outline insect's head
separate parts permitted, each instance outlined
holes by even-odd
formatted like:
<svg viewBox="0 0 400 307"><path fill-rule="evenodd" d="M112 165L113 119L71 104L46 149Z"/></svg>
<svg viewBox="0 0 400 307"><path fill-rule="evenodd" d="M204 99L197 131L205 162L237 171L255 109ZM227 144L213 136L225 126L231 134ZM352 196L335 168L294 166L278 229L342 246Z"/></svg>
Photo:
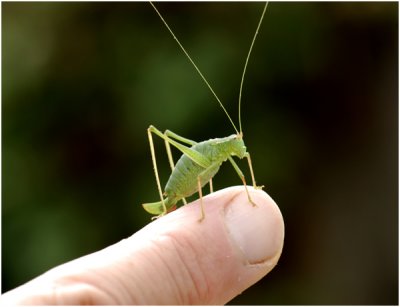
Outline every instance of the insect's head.
<svg viewBox="0 0 400 307"><path fill-rule="evenodd" d="M247 152L247 149L244 143L243 138L243 134L241 133L239 133L235 135L232 141L232 153L230 154L237 156L241 159L245 157Z"/></svg>

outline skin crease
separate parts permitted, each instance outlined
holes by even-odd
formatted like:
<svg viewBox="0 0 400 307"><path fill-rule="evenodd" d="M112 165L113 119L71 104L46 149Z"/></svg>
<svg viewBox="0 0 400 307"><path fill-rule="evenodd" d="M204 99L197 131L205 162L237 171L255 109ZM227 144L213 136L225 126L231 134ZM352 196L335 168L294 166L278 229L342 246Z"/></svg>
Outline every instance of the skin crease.
<svg viewBox="0 0 400 307"><path fill-rule="evenodd" d="M90 304L101 305L105 304L158 305L224 304L265 276L276 264L283 248L284 226L282 215L274 202L265 192L248 187L257 206L249 204L243 186L236 186L219 191L203 198L206 216L202 222L198 222L200 212L198 200L154 221L130 237L102 250L67 263L51 270L31 281L1 296L0 301L1 305L14 305L18 304L33 305L63 305Z"/></svg>

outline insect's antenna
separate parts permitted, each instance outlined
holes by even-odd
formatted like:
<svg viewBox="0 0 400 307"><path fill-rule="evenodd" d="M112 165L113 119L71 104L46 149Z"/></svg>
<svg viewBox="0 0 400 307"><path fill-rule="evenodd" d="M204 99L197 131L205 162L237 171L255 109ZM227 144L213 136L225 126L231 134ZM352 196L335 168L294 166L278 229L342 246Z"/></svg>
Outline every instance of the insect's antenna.
<svg viewBox="0 0 400 307"><path fill-rule="evenodd" d="M241 114L241 103L242 91L244 80L245 75L249 59L255 42L257 36L264 17L268 4L268 2L266 2L262 13L253 38L248 52L243 71L240 85L239 96L238 108L239 124L240 133L242 134Z"/></svg>
<svg viewBox="0 0 400 307"><path fill-rule="evenodd" d="M150 0L150 3L168 30L184 53L196 70L208 87L216 99L231 123L237 134L239 134L239 133L233 121L222 103L208 82L192 59L179 41L162 16L153 3Z"/></svg>

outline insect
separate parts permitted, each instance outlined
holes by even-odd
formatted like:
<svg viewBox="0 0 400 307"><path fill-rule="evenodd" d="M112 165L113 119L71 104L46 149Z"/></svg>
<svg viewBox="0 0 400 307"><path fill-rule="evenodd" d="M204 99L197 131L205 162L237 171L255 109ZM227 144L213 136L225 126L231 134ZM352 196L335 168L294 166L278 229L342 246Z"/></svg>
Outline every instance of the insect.
<svg viewBox="0 0 400 307"><path fill-rule="evenodd" d="M151 214L156 215L156 218L164 215L175 208L178 201L182 200L185 205L186 203L185 197L190 196L197 192L199 193L201 213L199 221L203 220L205 216L202 200L202 189L208 182L210 185L210 191L213 192L212 181L213 176L218 172L222 163L228 160L230 162L243 183L249 202L254 206L256 206L248 190L244 174L233 159L233 155L241 159L245 158L247 159L252 181L253 187L259 189L263 188L256 185L251 159L243 140L243 135L241 121L241 101L243 84L248 62L269 2L265 3L263 10L254 35L247 55L242 75L240 86L238 106L239 113L239 131L221 101L199 69L177 38L153 3L150 3L170 33L212 93L216 99L232 125L236 133L227 137L211 139L203 142L196 142L178 135L171 131L167 130L163 133L152 125L147 130L153 166L160 198L160 202L146 203L142 205L145 210ZM161 186L158 172L153 139L153 134L158 136L164 140L169 162L172 171L163 193ZM182 154L175 166L172 156L170 144L178 149Z"/></svg>

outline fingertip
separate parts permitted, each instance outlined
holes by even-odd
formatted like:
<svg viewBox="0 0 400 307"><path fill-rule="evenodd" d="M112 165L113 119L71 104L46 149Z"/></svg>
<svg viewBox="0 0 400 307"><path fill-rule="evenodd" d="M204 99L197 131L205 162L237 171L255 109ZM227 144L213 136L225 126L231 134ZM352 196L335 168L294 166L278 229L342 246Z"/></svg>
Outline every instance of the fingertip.
<svg viewBox="0 0 400 307"><path fill-rule="evenodd" d="M236 197L229 202L225 209L225 222L231 238L234 243L240 250L243 254L248 264L254 264L269 263L273 267L279 258L283 247L284 233L284 224L282 215L278 207L274 201L265 191L248 187L252 200L257 206L250 206L247 193L242 187L235 187Z"/></svg>
<svg viewBox="0 0 400 307"><path fill-rule="evenodd" d="M205 215L204 221L198 222L200 215L200 201L196 201L181 208L150 224L148 228L158 229L163 236L172 237L176 244L172 249L179 249L178 253L183 263L190 263L190 276L203 276L200 280L209 293L200 295L189 303L212 304L225 303L266 275L276 264L282 252L284 236L284 224L281 212L276 204L268 194L259 189L247 188L257 206L249 203L246 191L243 186L237 186L224 189L206 196L203 200ZM195 277L189 284L195 284L199 289L204 289ZM178 266L183 264L173 261L167 261L171 267Z"/></svg>

